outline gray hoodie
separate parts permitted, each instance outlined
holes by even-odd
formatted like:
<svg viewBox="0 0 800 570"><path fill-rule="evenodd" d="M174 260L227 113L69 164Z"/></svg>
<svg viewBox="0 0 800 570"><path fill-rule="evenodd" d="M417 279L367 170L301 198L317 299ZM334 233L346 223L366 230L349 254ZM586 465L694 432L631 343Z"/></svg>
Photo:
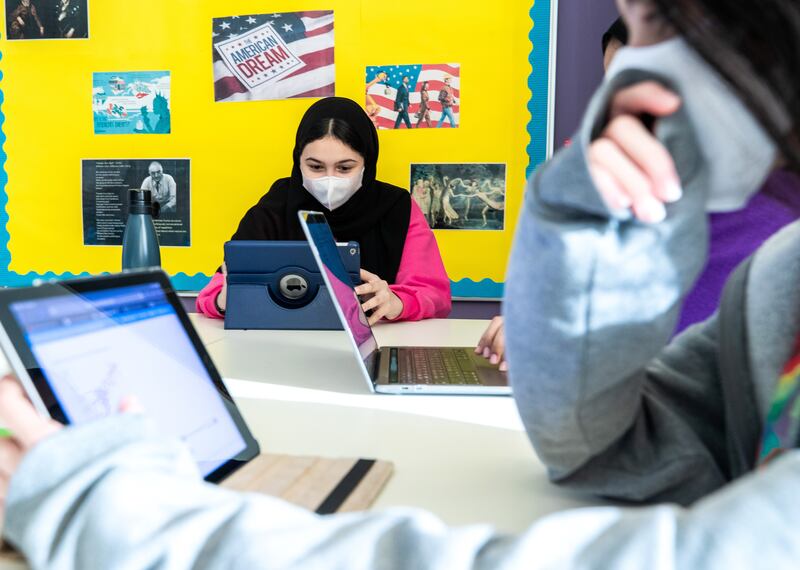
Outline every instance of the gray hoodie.
<svg viewBox="0 0 800 570"><path fill-rule="evenodd" d="M397 508L381 512L319 516L271 497L232 492L203 482L187 449L177 442L165 441L153 425L138 416L120 416L65 430L37 445L25 458L12 480L7 499L5 537L23 552L33 568L95 570L182 569L397 569L424 570L587 569L610 570L653 568L672 569L795 568L800 556L800 543L796 531L800 518L800 451L781 458L757 477L747 477L686 510L668 505L638 509L602 507L566 511L542 519L518 536L501 535L486 524L450 529L434 516L419 510Z"/></svg>
<svg viewBox="0 0 800 570"><path fill-rule="evenodd" d="M782 365L788 360L799 327L800 225L792 224L776 235L730 278L718 312L707 321L688 330L668 345L682 301L705 262L708 236L705 208L706 171L687 120L681 113L661 122L658 134L676 160L685 196L667 208L667 220L654 226L640 223L625 212L609 212L594 188L585 160L587 142L597 133L607 99L597 96L574 145L562 152L530 180L509 266L505 307L509 365L515 398L533 445L555 482L595 494L638 502L673 501L686 505L753 469L766 416Z"/></svg>

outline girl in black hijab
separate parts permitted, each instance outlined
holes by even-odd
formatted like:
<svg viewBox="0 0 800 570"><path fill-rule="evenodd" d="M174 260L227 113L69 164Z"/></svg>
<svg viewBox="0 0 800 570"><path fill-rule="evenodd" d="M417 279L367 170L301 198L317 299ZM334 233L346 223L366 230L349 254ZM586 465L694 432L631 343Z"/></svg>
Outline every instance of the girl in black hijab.
<svg viewBox="0 0 800 570"><path fill-rule="evenodd" d="M324 213L338 242L356 241L360 244L363 284L355 290L365 298L364 309L371 310L370 323L386 318L392 320L412 320L447 316L451 303L449 283L435 239L423 215L406 190L377 180L376 173L379 146L377 132L372 122L359 105L350 99L331 97L315 102L301 120L296 136L291 177L277 180L268 192L245 214L232 238L236 240L306 240L296 215L299 210L316 210ZM218 272L198 296L197 305L199 311L209 316L220 317L224 314L226 295L225 276Z"/></svg>

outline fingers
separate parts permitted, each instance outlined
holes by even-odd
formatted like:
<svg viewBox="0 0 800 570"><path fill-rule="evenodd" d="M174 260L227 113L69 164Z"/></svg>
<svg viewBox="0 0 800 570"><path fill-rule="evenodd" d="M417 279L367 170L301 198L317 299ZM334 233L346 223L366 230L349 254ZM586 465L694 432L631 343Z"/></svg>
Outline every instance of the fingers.
<svg viewBox="0 0 800 570"><path fill-rule="evenodd" d="M365 283L355 287L354 289L357 295L363 295L372 294L376 292L375 283Z"/></svg>
<svg viewBox="0 0 800 570"><path fill-rule="evenodd" d="M673 159L666 149L639 120L629 115L624 115L612 120L605 132L604 136L614 142L617 146L635 165L651 183L653 194L663 202L674 202L681 198L680 180L675 167Z"/></svg>
<svg viewBox="0 0 800 570"><path fill-rule="evenodd" d="M377 276L362 269L361 272L361 279L367 282L358 286L354 289L357 295L379 294L379 293L388 291L389 289L388 283Z"/></svg>
<svg viewBox="0 0 800 570"><path fill-rule="evenodd" d="M500 371L507 371L507 364L504 359L505 353L504 330L504 321L502 316L498 316L493 318L489 326L481 338L476 348L475 352L482 355L489 360L491 364L499 365Z"/></svg>
<svg viewBox="0 0 800 570"><path fill-rule="evenodd" d="M384 318L391 320L398 318L402 314L403 308L402 300L387 287L387 288L362 305L362 307L367 307L373 311L368 320L370 327Z"/></svg>
<svg viewBox="0 0 800 570"><path fill-rule="evenodd" d="M362 304L362 311L367 312L372 309L375 309L381 305L386 304L389 300L388 290L377 293L368 300Z"/></svg>
<svg viewBox="0 0 800 570"><path fill-rule="evenodd" d="M221 270L223 277L222 286L215 300L217 307L223 311L225 311L227 307L227 291L228 285L227 278L228 274L227 270L227 266L224 261L221 266Z"/></svg>
<svg viewBox="0 0 800 570"><path fill-rule="evenodd" d="M381 279L378 276L364 269L360 269L360 276L362 280L362 281L369 282L370 282Z"/></svg>
<svg viewBox="0 0 800 570"><path fill-rule="evenodd" d="M610 115L612 119L620 115L627 114L634 115L649 114L659 117L667 116L677 111L681 105L680 97L659 83L652 81L647 81L621 90L615 94L611 102Z"/></svg>
<svg viewBox="0 0 800 570"><path fill-rule="evenodd" d="M598 191L611 209L625 209L631 207L631 201L627 194L617 182L613 175L608 172L599 165L590 165L591 175L594 183Z"/></svg>
<svg viewBox="0 0 800 570"><path fill-rule="evenodd" d="M368 319L369 326L372 326L379 322L381 319L385 317L388 312L388 304L384 303L384 304L375 309Z"/></svg>
<svg viewBox="0 0 800 570"><path fill-rule="evenodd" d="M505 345L504 340L504 327L500 327L497 332L493 340L491 347L491 353L490 362L493 364L501 364L504 360Z"/></svg>
<svg viewBox="0 0 800 570"><path fill-rule="evenodd" d="M8 487L11 479L1 474L0 475L0 525L2 525L4 521L5 517L5 499L8 493Z"/></svg>
<svg viewBox="0 0 800 570"><path fill-rule="evenodd" d="M476 354L483 353L487 357L489 356L488 352L493 342L493 340L497 332L503 325L503 320L501 316L496 316L491 321L486 330L481 337L475 350Z"/></svg>
<svg viewBox="0 0 800 570"><path fill-rule="evenodd" d="M602 173L599 177L595 176L595 182L604 198L603 192L608 191L609 187L600 185L615 183L615 192L621 191L629 199L635 215L643 221L653 223L661 222L666 216L666 211L662 203L653 196L653 187L650 181L631 159L613 142L606 138L600 138L589 147L588 156L590 168L593 176L597 172Z"/></svg>
<svg viewBox="0 0 800 570"><path fill-rule="evenodd" d="M21 460L22 453L18 444L13 439L7 438L0 441L0 479L5 478L10 478L15 472Z"/></svg>
<svg viewBox="0 0 800 570"><path fill-rule="evenodd" d="M402 311L402 302L394 294L391 290L388 283L378 276L361 268L360 273L361 279L366 282L354 288L356 294L362 297L366 295L372 295L361 306L365 312L372 310L372 314L369 316L368 321L371 326L384 318L396 318ZM397 305L401 306L399 312L398 309Z"/></svg>
<svg viewBox="0 0 800 570"><path fill-rule="evenodd" d="M403 306L402 301L391 292L387 290L386 298L385 302L383 302L374 309L368 320L370 327L384 318L391 320L398 318L402 312Z"/></svg>
<svg viewBox="0 0 800 570"><path fill-rule="evenodd" d="M0 417L8 428L12 431L14 439L25 449L32 447L42 439L58 430L61 426L52 420L46 419L39 415L25 395L17 381L10 376L6 376L0 382Z"/></svg>
<svg viewBox="0 0 800 570"><path fill-rule="evenodd" d="M119 412L125 414L129 413L138 414L143 414L145 410L137 396L129 395L122 398L118 406Z"/></svg>
<svg viewBox="0 0 800 570"><path fill-rule="evenodd" d="M381 288L381 284L384 283L378 276L363 269L360 269L360 276L363 283L355 288L355 292L359 295L363 295L377 292Z"/></svg>
<svg viewBox="0 0 800 570"><path fill-rule="evenodd" d="M645 126L638 116L645 115L664 117L677 111L681 105L680 97L659 83L650 81L635 85L621 90L613 98L610 111L611 120L602 137L589 146L589 159L591 174L597 188L609 206L616 209L631 207L635 216L643 221L653 223L662 221L667 215L662 203L673 202L681 198L680 180L673 161L666 149Z"/></svg>

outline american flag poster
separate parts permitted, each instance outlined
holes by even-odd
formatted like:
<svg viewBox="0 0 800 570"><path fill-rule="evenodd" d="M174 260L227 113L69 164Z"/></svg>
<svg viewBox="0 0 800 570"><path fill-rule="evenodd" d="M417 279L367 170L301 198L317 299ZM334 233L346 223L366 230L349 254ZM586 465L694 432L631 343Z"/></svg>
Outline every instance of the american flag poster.
<svg viewBox="0 0 800 570"><path fill-rule="evenodd" d="M307 11L223 17L213 19L213 55L215 90L215 102L264 100L333 96L335 91L334 46L334 11Z"/></svg>
<svg viewBox="0 0 800 570"><path fill-rule="evenodd" d="M365 109L378 129L445 128L457 128L460 123L460 64L444 64L399 65L387 66L371 66L366 68L366 94Z"/></svg>

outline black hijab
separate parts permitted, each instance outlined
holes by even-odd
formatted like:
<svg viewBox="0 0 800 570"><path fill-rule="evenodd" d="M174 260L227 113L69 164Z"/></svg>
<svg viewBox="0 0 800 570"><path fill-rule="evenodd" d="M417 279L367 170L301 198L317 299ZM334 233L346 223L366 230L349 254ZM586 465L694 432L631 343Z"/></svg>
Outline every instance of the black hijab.
<svg viewBox="0 0 800 570"><path fill-rule="evenodd" d="M241 240L306 240L296 214L301 209L323 212L337 241L357 241L361 247L361 267L375 274L390 283L395 282L409 225L411 204L410 193L401 188L375 180L379 145L376 127L358 104L347 98L331 97L317 101L307 110L298 127L293 155L294 164L291 177L277 180L259 202L246 213L232 239ZM300 165L301 146L314 126L327 119L338 119L347 123L362 140L365 165L362 187L344 204L333 211L328 210L303 187Z"/></svg>

